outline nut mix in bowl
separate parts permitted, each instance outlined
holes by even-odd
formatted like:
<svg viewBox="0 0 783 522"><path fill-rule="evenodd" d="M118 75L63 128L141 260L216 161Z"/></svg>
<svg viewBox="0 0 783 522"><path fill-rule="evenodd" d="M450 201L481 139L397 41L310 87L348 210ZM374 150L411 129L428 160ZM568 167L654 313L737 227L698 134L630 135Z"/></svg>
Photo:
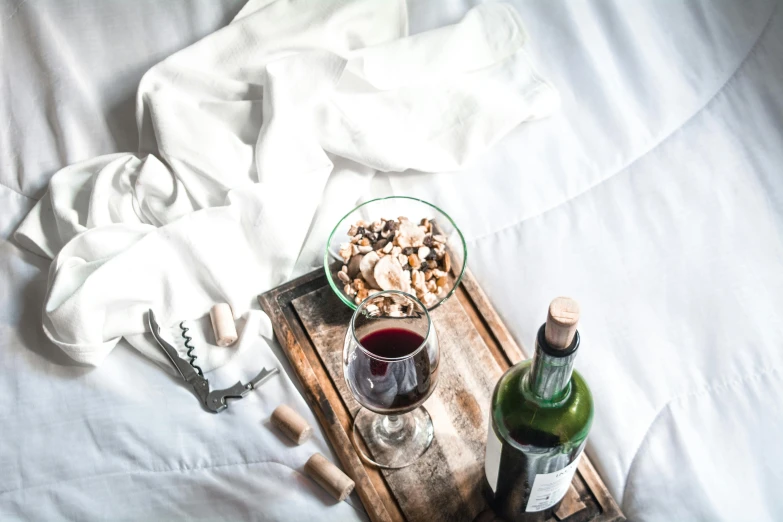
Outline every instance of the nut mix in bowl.
<svg viewBox="0 0 783 522"><path fill-rule="evenodd" d="M418 199L400 196L371 200L354 209L339 222L330 236L325 257L325 268L330 285L341 300L353 308L369 296L384 290L400 290L414 295L430 309L445 301L453 293L460 281L465 268L466 250L463 236L449 216L433 205Z"/></svg>

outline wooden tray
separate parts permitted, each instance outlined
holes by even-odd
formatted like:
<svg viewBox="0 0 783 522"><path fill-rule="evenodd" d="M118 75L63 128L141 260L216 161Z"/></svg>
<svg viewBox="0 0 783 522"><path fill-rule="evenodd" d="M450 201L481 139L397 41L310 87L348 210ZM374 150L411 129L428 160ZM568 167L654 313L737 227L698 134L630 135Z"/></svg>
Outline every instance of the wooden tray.
<svg viewBox="0 0 783 522"><path fill-rule="evenodd" d="M258 301L271 318L275 333L299 378L308 401L324 429L345 471L356 482L356 489L372 521L452 521L493 520L482 494L484 450L487 435L488 407L495 383L509 366L525 358L525 353L515 342L469 271L454 296L431 313L440 340L442 365L436 390L425 404L433 419L435 434L433 445L421 459L409 467L397 470L379 470L362 462L348 437L353 417L359 407L344 384L341 361L344 337L352 312L333 293L321 269L260 295ZM552 520L575 522L618 522L626 520L587 456L583 455L569 492Z"/></svg>

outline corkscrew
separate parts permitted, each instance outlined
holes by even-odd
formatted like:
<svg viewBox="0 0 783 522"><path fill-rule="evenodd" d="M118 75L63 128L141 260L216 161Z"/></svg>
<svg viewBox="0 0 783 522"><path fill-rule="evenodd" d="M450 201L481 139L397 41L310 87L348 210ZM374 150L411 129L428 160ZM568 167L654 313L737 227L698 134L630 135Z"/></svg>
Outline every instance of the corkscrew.
<svg viewBox="0 0 783 522"><path fill-rule="evenodd" d="M179 325L180 329L182 330L181 335L184 340L184 345L188 351L186 353L189 358L189 363L197 372L201 376L203 376L203 372L200 366L196 365L194 362L198 357L193 353L196 347L191 344L192 338L191 336L187 335L187 333L190 329L184 325L184 320Z"/></svg>
<svg viewBox="0 0 783 522"><path fill-rule="evenodd" d="M229 388L210 391L208 378L203 377L202 369L192 363L197 357L192 353L195 347L191 344L192 338L186 335L188 330L184 326L184 322L180 324L182 335L186 340L185 346L189 349L187 353L190 360L186 360L179 356L177 350L160 335L160 328L155 318L153 311L149 309L147 321L150 331L158 344L167 356L183 379L192 387L195 394L208 412L218 413L227 408L227 398L240 399L258 387L279 371L276 367L269 370L265 368L245 385L238 381Z"/></svg>

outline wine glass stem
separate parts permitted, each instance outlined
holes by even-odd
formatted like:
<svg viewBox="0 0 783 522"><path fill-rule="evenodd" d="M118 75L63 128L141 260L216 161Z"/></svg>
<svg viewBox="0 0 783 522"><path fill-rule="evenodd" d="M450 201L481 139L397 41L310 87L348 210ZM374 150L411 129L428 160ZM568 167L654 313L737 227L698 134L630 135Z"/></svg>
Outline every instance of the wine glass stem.
<svg viewBox="0 0 783 522"><path fill-rule="evenodd" d="M383 417L381 424L381 428L385 437L392 439L402 430L404 424L402 419L397 415L388 415Z"/></svg>

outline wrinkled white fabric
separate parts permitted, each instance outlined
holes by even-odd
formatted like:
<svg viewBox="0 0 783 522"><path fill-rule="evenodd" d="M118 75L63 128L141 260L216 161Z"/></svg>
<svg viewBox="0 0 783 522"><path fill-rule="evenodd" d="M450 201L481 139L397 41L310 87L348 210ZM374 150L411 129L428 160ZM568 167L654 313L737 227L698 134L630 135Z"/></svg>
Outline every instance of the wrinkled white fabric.
<svg viewBox="0 0 783 522"><path fill-rule="evenodd" d="M526 36L515 10L502 3L475 7L457 24L408 37L405 1L369 0L317 2L306 0L250 1L231 24L153 67L142 79L137 95L137 120L140 136L139 153L102 156L65 168L53 177L47 192L15 234L24 247L53 258L42 325L48 337L76 361L98 365L122 337L151 357L160 358L159 350L145 337L144 312L152 307L163 324L204 315L214 302L228 302L237 317L250 307L257 294L289 278L295 266L315 266L315 250L301 251L309 230L319 231L339 213L351 208L375 171L450 171L476 156L521 122L550 114L558 105L557 92L534 72L524 52Z"/></svg>

